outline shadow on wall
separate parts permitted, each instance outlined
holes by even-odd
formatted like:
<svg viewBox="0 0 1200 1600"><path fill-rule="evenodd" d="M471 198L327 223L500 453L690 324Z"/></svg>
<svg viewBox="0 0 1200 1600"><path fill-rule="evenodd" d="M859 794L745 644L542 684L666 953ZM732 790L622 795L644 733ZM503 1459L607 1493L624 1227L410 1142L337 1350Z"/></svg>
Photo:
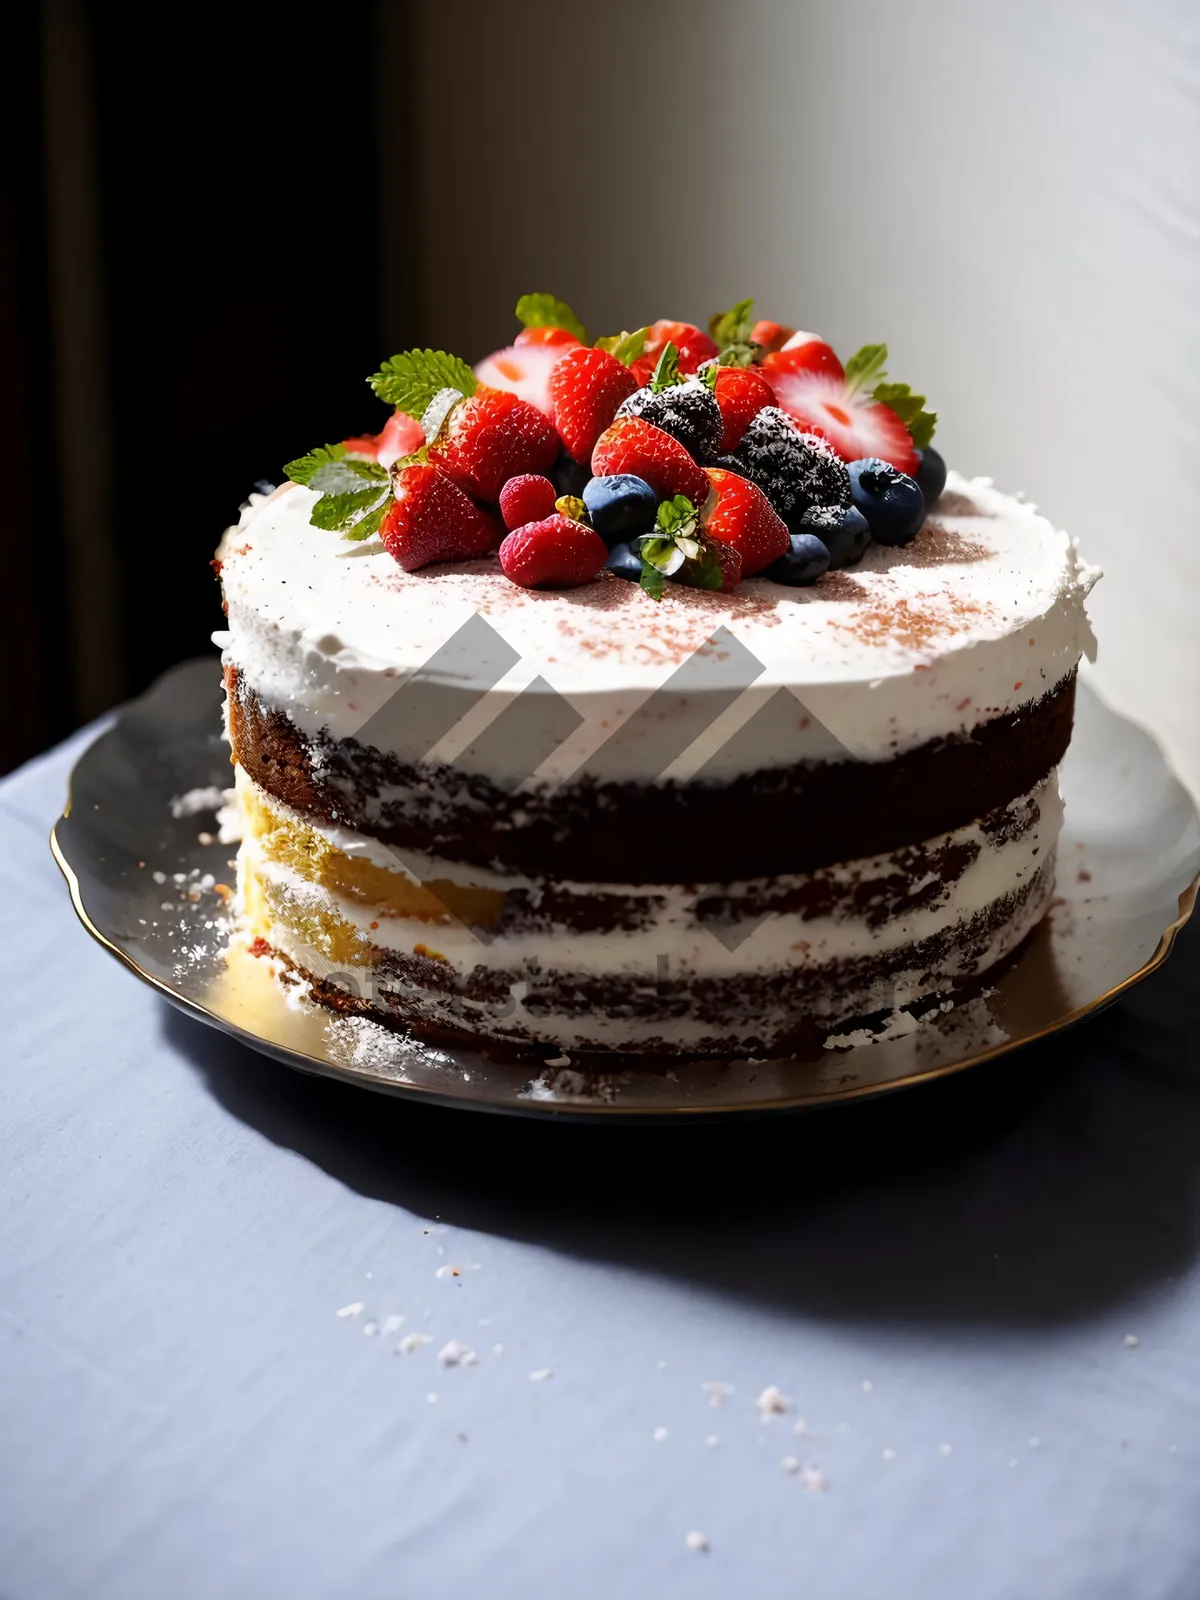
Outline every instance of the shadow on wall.
<svg viewBox="0 0 1200 1600"><path fill-rule="evenodd" d="M1195 1252L1200 1121L1200 1065L1193 1045L1193 1000L1200 971L1200 925L1192 924L1167 967L1115 1007L1069 1034L954 1079L874 1103L760 1121L644 1127L537 1122L422 1107L294 1073L166 1007L164 1029L230 1113L360 1193L445 1222L690 1281L783 1310L847 1319L1039 1326L1087 1315L1183 1270Z"/></svg>

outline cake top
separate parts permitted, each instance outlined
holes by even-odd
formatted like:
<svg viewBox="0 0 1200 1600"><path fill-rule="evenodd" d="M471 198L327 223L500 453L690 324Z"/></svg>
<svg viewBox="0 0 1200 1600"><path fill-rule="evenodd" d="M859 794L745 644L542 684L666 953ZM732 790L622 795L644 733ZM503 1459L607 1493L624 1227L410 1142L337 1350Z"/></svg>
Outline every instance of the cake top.
<svg viewBox="0 0 1200 1600"><path fill-rule="evenodd" d="M549 294L520 299L516 341L472 367L448 352L414 348L392 357L368 380L378 396L395 409L381 433L317 447L285 468L291 480L314 491L313 525L354 542L378 537L391 558L406 571L472 560L498 549L500 572L516 587L564 589L587 583L606 567L659 601L670 584L708 592L733 593L742 580L767 571L776 582L800 588L860 559L870 542L900 547L915 535L945 482L945 466L931 444L937 418L909 385L888 379L886 345L865 345L844 363L819 336L754 317L750 299L711 319L708 330L669 318L592 342L572 308Z"/></svg>

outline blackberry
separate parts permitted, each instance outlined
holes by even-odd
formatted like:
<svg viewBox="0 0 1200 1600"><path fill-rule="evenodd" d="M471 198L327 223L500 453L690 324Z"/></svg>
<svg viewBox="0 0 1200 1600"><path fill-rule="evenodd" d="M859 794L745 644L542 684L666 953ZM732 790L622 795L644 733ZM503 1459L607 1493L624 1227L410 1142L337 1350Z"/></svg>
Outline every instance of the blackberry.
<svg viewBox="0 0 1200 1600"><path fill-rule="evenodd" d="M649 387L639 389L622 403L616 415L639 417L669 434L684 446L698 462L705 462L717 451L724 427L719 407L713 394L703 383L692 381L673 385L656 393Z"/></svg>
<svg viewBox="0 0 1200 1600"><path fill-rule="evenodd" d="M813 506L843 506L851 503L850 484L846 466L823 440L812 434L801 434L786 413L777 407L764 407L751 421L737 451L744 473L762 490L778 514L786 519Z"/></svg>

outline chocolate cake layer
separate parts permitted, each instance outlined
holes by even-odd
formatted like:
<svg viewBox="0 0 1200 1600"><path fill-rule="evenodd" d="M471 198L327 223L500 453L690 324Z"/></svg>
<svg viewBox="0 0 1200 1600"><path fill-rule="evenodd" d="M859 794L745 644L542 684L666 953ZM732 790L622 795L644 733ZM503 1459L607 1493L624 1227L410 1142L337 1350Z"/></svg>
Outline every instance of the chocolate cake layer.
<svg viewBox="0 0 1200 1600"><path fill-rule="evenodd" d="M738 775L726 782L605 783L586 778L551 791L510 794L479 774L466 774L449 765L408 766L352 739L306 738L282 711L264 703L231 666L226 670L234 757L263 789L320 823L357 829L393 845L461 862L536 876L623 883L720 883L804 871L914 845L995 811L1033 788L1059 763L1070 739L1074 703L1075 671L1040 699L981 723L966 735L933 739L890 760L807 762Z"/></svg>

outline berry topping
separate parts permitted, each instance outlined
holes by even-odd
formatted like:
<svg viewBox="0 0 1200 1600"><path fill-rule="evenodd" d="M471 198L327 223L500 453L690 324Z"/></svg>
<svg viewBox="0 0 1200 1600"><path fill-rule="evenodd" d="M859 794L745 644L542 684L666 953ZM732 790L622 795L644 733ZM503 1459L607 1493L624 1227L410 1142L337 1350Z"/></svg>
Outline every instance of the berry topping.
<svg viewBox="0 0 1200 1600"><path fill-rule="evenodd" d="M816 506L804 511L795 530L800 533L812 532L823 542L828 550L831 568L842 568L857 563L866 552L871 538L869 525L857 507L850 505L842 507Z"/></svg>
<svg viewBox="0 0 1200 1600"><path fill-rule="evenodd" d="M344 441L345 450L353 456L377 461L386 468L396 460L417 451L426 442L420 421L397 409L389 419L379 434L349 438Z"/></svg>
<svg viewBox="0 0 1200 1600"><path fill-rule="evenodd" d="M686 374L694 373L702 362L717 356L719 348L711 337L693 324L660 318L648 328L642 354L633 362L631 368L640 386L649 383L662 353L668 343L673 343L678 351L680 371Z"/></svg>
<svg viewBox="0 0 1200 1600"><path fill-rule="evenodd" d="M520 349L548 346L566 348L578 346L581 341L567 329L555 327L529 327L521 330L515 337L514 346Z"/></svg>
<svg viewBox="0 0 1200 1600"><path fill-rule="evenodd" d="M548 471L559 494L581 495L592 477L590 461L581 463L575 461L563 450Z"/></svg>
<svg viewBox="0 0 1200 1600"><path fill-rule="evenodd" d="M841 379L844 375L842 364L830 345L815 334L804 332L794 332L779 349L765 357L763 363L764 373L770 380L775 373L821 372Z"/></svg>
<svg viewBox="0 0 1200 1600"><path fill-rule="evenodd" d="M592 477L584 490L582 499L594 529L610 548L651 530L655 522L658 501L654 491L642 478L629 474Z"/></svg>
<svg viewBox="0 0 1200 1600"><path fill-rule="evenodd" d="M751 332L751 341L759 346L766 354L781 349L795 330L773 321L761 319L754 323Z"/></svg>
<svg viewBox="0 0 1200 1600"><path fill-rule="evenodd" d="M792 516L815 504L838 505L850 502L850 490L846 467L823 439L801 432L788 415L777 407L769 406L759 411L749 424L738 451L744 474L760 487L781 517Z"/></svg>
<svg viewBox="0 0 1200 1600"><path fill-rule="evenodd" d="M515 315L522 324L526 334L544 333L547 337L552 334L567 333L575 343L586 343L588 336L583 322L566 302L546 293L532 293L521 296L515 307ZM518 343L525 342L523 335L518 335Z"/></svg>
<svg viewBox="0 0 1200 1600"><path fill-rule="evenodd" d="M830 567L830 553L824 542L814 533L802 532L790 535L790 549L761 573L764 577L788 586L808 586L814 584Z"/></svg>
<svg viewBox="0 0 1200 1600"><path fill-rule="evenodd" d="M523 474L508 480L499 493L499 508L506 528L511 531L528 523L545 519L554 513L557 491L549 479L537 474Z"/></svg>
<svg viewBox="0 0 1200 1600"><path fill-rule="evenodd" d="M511 531L500 546L499 559L505 575L513 582L525 588L551 587L556 588L572 587L591 581L604 567L608 558L607 549L597 534L585 525L566 516L555 514Z"/></svg>
<svg viewBox="0 0 1200 1600"><path fill-rule="evenodd" d="M757 369L721 366L716 372L713 394L721 415L723 427L718 449L723 455L736 450L750 422L761 409L775 404L773 391Z"/></svg>
<svg viewBox="0 0 1200 1600"><path fill-rule="evenodd" d="M928 445L924 450L918 450L919 463L915 475L915 479L923 494L927 508L932 506L940 496L944 489L947 476L947 469L945 461L939 452Z"/></svg>
<svg viewBox="0 0 1200 1600"><path fill-rule="evenodd" d="M668 383L657 389L653 385L637 390L622 402L616 415L641 417L674 437L697 459L707 459L720 445L723 427L722 414L713 393L704 381L696 380ZM674 349L668 344L657 370L661 370L664 360Z"/></svg>
<svg viewBox="0 0 1200 1600"><path fill-rule="evenodd" d="M915 480L885 461L875 457L853 461L849 467L852 501L865 518L875 542L892 546L902 546L913 538L925 520L925 498Z"/></svg>
<svg viewBox="0 0 1200 1600"><path fill-rule="evenodd" d="M709 469L707 474L715 492L713 499L705 506L701 519L705 535L737 550L740 556L743 576L754 576L788 551L789 534L786 526L761 490L745 477L719 469Z"/></svg>
<svg viewBox="0 0 1200 1600"><path fill-rule="evenodd" d="M881 457L904 471L916 468L916 455L909 432L898 416L888 407L852 390L843 379L817 373L787 374L769 374L778 404L793 418L802 430L822 436L844 462L855 460L867 455Z"/></svg>
<svg viewBox="0 0 1200 1600"><path fill-rule="evenodd" d="M578 341L567 335L567 343L545 341L525 345L517 344L495 352L476 365L475 374L480 385L515 394L535 407L553 421L553 405L550 395L550 379L552 372L569 349L578 348ZM562 331L537 329L537 333L550 332L558 334Z"/></svg>
<svg viewBox="0 0 1200 1600"><path fill-rule="evenodd" d="M550 377L549 392L556 427L569 454L577 461L587 461L600 436L612 421L621 403L637 389L637 382L629 368L613 355L600 349L580 347L569 351L558 360Z"/></svg>
<svg viewBox="0 0 1200 1600"><path fill-rule="evenodd" d="M513 476L544 471L555 461L560 443L552 425L534 406L511 393L482 388L474 396L459 403L451 411L429 447L429 458L462 488L486 501L496 501L502 486Z"/></svg>
<svg viewBox="0 0 1200 1600"><path fill-rule="evenodd" d="M386 550L408 572L433 562L472 559L494 549L498 533L494 518L480 509L463 490L430 464L416 464L398 470L393 476L394 498L386 510L378 531Z"/></svg>
<svg viewBox="0 0 1200 1600"><path fill-rule="evenodd" d="M643 565L641 557L628 543L623 542L612 546L605 567L620 577L636 582L640 581Z"/></svg>
<svg viewBox="0 0 1200 1600"><path fill-rule="evenodd" d="M599 438L592 456L592 471L601 477L632 473L647 482L659 500L667 500L676 495L684 495L696 504L704 502L709 486L705 474L679 442L661 429L638 417L622 417L616 419Z"/></svg>

